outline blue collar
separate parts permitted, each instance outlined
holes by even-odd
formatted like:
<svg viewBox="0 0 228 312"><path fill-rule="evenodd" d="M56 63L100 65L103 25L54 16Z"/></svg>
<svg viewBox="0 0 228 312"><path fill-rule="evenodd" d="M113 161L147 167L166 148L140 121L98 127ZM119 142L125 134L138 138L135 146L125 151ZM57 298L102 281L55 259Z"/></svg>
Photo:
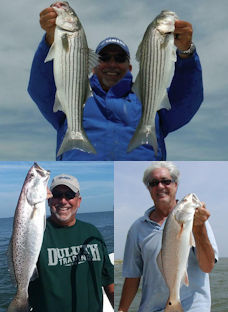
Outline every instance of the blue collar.
<svg viewBox="0 0 228 312"><path fill-rule="evenodd" d="M111 88L109 89L107 93L103 90L97 77L95 74L90 78L90 84L93 91L97 94L102 96L106 96L107 94L111 97L119 98L123 97L128 94L131 90L132 86L132 79L133 79L132 75L130 71L128 71L124 77L115 85Z"/></svg>

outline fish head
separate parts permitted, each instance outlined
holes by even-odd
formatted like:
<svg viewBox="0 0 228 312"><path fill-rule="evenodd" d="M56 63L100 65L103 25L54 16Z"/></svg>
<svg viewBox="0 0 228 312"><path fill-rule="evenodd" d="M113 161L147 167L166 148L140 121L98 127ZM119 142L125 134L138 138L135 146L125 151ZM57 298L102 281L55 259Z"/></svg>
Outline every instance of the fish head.
<svg viewBox="0 0 228 312"><path fill-rule="evenodd" d="M79 31L82 27L82 26L79 19L74 10L70 7L68 2L64 1L62 2L56 2L51 5L51 6L56 12L58 16L57 15L56 21L56 25L60 28L67 31L74 32Z"/></svg>
<svg viewBox="0 0 228 312"><path fill-rule="evenodd" d="M187 223L192 221L193 219L196 208L200 207L201 205L201 203L197 196L193 193L191 193L187 195L180 201L178 203L172 212L175 218L178 223Z"/></svg>
<svg viewBox="0 0 228 312"><path fill-rule="evenodd" d="M163 35L167 35L173 33L175 29L175 22L178 18L175 12L164 10L157 16L156 21L156 29Z"/></svg>
<svg viewBox="0 0 228 312"><path fill-rule="evenodd" d="M50 171L42 168L36 163L34 163L34 164L30 169L26 177L24 185L25 189L25 195L27 200L29 204L33 206L45 200L47 196L47 186L50 175Z"/></svg>

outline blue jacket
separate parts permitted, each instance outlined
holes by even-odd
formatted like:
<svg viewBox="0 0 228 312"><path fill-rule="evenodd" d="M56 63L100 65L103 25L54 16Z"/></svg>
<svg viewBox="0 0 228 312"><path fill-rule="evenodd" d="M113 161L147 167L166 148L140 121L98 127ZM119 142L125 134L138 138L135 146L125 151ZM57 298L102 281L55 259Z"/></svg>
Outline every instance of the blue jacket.
<svg viewBox="0 0 228 312"><path fill-rule="evenodd" d="M57 158L57 160L157 160L166 160L166 151L164 139L168 133L174 131L189 122L197 111L203 99L202 73L199 59L196 52L193 56L187 59L182 59L178 57L175 66L175 73L168 94L171 106L171 110L162 109L157 112L155 121L158 144L158 152L156 157L152 148L150 145L143 145L135 149L131 152L127 154L127 147L133 135L140 120L142 111L141 104L135 94L131 91L132 85L132 76L129 71L123 79L106 93L101 87L96 75L91 76L90 82L93 92L93 96L88 99L85 106L83 114L83 126L90 141L96 149L96 154L86 153L75 149L67 152ZM60 146L67 128L67 122L64 113L59 111L55 113L53 111L56 90L53 73L53 62L44 63L49 47L43 38L37 50L33 61L28 89L30 95L43 115L53 126L57 131L57 143L56 154Z"/></svg>

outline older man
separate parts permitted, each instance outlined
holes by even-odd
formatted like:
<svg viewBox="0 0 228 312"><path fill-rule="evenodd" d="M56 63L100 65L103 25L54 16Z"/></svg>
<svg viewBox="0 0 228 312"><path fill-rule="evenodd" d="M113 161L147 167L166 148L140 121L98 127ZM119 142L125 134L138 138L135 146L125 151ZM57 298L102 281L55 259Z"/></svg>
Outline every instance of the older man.
<svg viewBox="0 0 228 312"><path fill-rule="evenodd" d="M128 146L142 115L142 106L136 94L132 92L132 80L129 48L123 41L114 37L107 38L98 45L96 52L100 57L99 65L94 70L94 74L89 81L94 95L87 100L83 113L83 126L90 141L96 149L96 154L88 153L75 149L68 151L57 157L57 160L166 160L165 138L169 133L178 129L190 121L202 103L203 98L202 75L200 62L192 41L192 25L187 22L178 20L175 24L175 43L178 49L175 73L168 94L171 107L169 111L165 109L159 110L156 116L156 135L158 143L158 151L156 155L151 145L142 145L127 153ZM62 112L53 112L56 89L53 74L52 62L44 63L50 47L54 39L56 12L50 7L43 10L40 14L40 24L46 33L37 50L33 61L28 89L29 93L43 115L57 131L57 153L61 144L67 128L66 115Z"/></svg>
<svg viewBox="0 0 228 312"><path fill-rule="evenodd" d="M71 175L62 174L53 179L50 189L52 193L48 201L50 207L51 215L48 219L41 250L37 265L39 278L30 283L29 292L29 296L30 304L35 312L48 312L53 311L58 312L69 311L102 312L102 285L113 306L114 290L114 283L113 266L110 261L106 247L102 237L98 230L92 225L76 219L76 214L81 202L80 187L77 179Z"/></svg>
<svg viewBox="0 0 228 312"><path fill-rule="evenodd" d="M125 277L119 309L119 311L126 312L129 308L132 301L135 296L138 289L141 277L142 277L142 298L138 312L150 312L161 311L165 308L169 293L168 289L159 269L156 260L161 248L161 242L164 225L167 217L176 205L176 195L179 177L179 172L173 163L167 162L155 162L145 171L143 181L148 189L155 205L146 211L143 217L139 218L131 227L128 233L125 249L123 268L123 276ZM182 286L180 291L181 303L185 312L209 312L211 303L210 296L210 289L208 273L212 270L215 262L218 257L217 247L212 230L207 220L211 215L202 202L202 206L196 209L193 225L193 233L195 240L196 247L190 250L188 262L188 267L189 287Z"/></svg>

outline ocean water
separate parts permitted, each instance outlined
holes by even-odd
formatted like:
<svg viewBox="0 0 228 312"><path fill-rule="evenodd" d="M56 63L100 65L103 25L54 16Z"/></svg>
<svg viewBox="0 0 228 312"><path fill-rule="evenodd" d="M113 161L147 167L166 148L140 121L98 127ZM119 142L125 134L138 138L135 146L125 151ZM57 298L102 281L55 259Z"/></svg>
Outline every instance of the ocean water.
<svg viewBox="0 0 228 312"><path fill-rule="evenodd" d="M211 312L228 312L228 258L221 258L215 266L210 276L210 280L211 290L212 301ZM115 311L118 311L118 307L123 283L123 279L121 275L122 269L122 261L115 261ZM140 302L141 294L141 287L139 287L139 290L128 312L137 312L138 307Z"/></svg>
<svg viewBox="0 0 228 312"><path fill-rule="evenodd" d="M11 236L13 222L13 218L0 218L0 312L6 312L9 303L15 293L15 288L12 284L11 278L8 269L7 255L6 255L10 238ZM91 223L97 227L101 233L106 243L109 254L114 251L114 216L112 211L107 212L81 213L77 214L77 218L81 220L86 222Z"/></svg>

